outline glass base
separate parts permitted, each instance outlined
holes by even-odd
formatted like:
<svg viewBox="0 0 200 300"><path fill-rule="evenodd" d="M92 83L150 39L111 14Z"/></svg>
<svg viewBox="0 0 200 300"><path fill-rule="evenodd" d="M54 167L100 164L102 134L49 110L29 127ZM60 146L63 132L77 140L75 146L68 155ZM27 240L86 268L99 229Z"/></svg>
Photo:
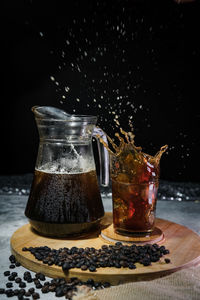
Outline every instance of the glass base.
<svg viewBox="0 0 200 300"><path fill-rule="evenodd" d="M151 236L152 232L153 232L154 228L144 231L131 231L119 228L114 228L114 230L117 234L125 236L136 237L147 237Z"/></svg>
<svg viewBox="0 0 200 300"><path fill-rule="evenodd" d="M48 223L29 219L29 222L33 229L39 233L41 235L52 237L64 238L65 237L78 237L86 235L92 232L93 232L99 228L99 225L102 218L100 218L92 222L80 223L73 223L75 224L70 223L66 224Z"/></svg>

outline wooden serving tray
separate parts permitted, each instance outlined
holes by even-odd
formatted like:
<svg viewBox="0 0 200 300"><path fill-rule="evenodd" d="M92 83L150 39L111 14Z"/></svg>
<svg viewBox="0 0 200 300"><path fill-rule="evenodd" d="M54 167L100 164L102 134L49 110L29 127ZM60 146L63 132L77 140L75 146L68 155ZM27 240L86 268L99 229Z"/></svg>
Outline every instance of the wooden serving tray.
<svg viewBox="0 0 200 300"><path fill-rule="evenodd" d="M79 239L66 239L68 238L57 239L41 236L34 231L29 224L27 224L18 229L12 236L10 241L11 247L11 251L19 262L26 268L36 272L41 272L50 277L77 277L84 281L90 278L92 278L97 281L107 281L114 285L125 282L154 279L171 273L181 269L196 265L200 263L200 236L196 233L184 226L162 219L156 219L156 227L160 229L164 234L164 238L158 243L164 245L170 250L170 254L166 255L157 262L154 263L150 266L144 266L136 262L136 269L131 270L127 268L97 268L97 272L83 271L77 268L70 269L68 273L64 273L61 267L55 266L49 266L35 259L31 253L22 251L23 247L31 247L47 246L56 249L66 247L70 248L74 246L79 247L92 247L99 248L104 244L112 244L112 242L106 241L102 238L100 232L95 232ZM112 213L106 213L102 223L102 230L111 225L112 221ZM167 265L164 261L164 258L168 258L172 261Z"/></svg>

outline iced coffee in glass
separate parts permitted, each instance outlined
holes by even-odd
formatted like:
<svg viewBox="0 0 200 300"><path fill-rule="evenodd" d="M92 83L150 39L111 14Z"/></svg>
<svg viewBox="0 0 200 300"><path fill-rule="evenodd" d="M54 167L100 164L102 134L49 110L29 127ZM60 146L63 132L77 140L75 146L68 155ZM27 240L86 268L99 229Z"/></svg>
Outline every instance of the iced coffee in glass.
<svg viewBox="0 0 200 300"><path fill-rule="evenodd" d="M110 171L112 182L113 219L113 223L114 229L118 234L144 236L148 235L153 231L155 223L156 206L159 181L160 165L160 159L162 155L167 149L167 145L163 146L157 154L153 156L143 153L141 147L136 147L134 143L134 136L132 132L126 132L121 129L121 134L116 134L119 140L119 147L114 143L112 139L108 137L108 139L111 145L112 149L104 144L104 146L109 148L110 154Z"/></svg>

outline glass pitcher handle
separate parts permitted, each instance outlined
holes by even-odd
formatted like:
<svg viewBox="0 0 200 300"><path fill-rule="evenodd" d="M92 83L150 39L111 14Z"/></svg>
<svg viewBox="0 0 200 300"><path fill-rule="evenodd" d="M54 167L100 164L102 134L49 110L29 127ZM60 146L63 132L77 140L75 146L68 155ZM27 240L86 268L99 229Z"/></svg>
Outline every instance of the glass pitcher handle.
<svg viewBox="0 0 200 300"><path fill-rule="evenodd" d="M98 148L99 155L100 171L100 184L105 187L109 185L109 154L107 149L102 144L97 136L100 136L103 140L104 142L108 143L107 140L107 138L105 134L101 128L97 127L95 127L93 133L93 137L96 139Z"/></svg>

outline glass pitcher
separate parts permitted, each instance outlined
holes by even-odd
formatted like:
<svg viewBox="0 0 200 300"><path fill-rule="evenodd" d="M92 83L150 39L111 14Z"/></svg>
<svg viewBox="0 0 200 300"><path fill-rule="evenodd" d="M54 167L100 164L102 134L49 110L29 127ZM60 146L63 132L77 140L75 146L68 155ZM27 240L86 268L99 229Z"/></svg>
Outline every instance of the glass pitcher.
<svg viewBox="0 0 200 300"><path fill-rule="evenodd" d="M92 138L99 134L106 142L106 137L101 129L95 126L97 121L97 116L81 115L69 115L64 111L53 107L43 106L34 106L32 110L34 114L39 133L40 140L34 176L30 193L25 212L25 214L33 228L42 235L59 237L71 235L79 235L94 229L97 226L104 215L104 211L97 178L92 143ZM107 151L97 138L99 154L100 170L100 183L106 187L109 183L109 156Z"/></svg>

